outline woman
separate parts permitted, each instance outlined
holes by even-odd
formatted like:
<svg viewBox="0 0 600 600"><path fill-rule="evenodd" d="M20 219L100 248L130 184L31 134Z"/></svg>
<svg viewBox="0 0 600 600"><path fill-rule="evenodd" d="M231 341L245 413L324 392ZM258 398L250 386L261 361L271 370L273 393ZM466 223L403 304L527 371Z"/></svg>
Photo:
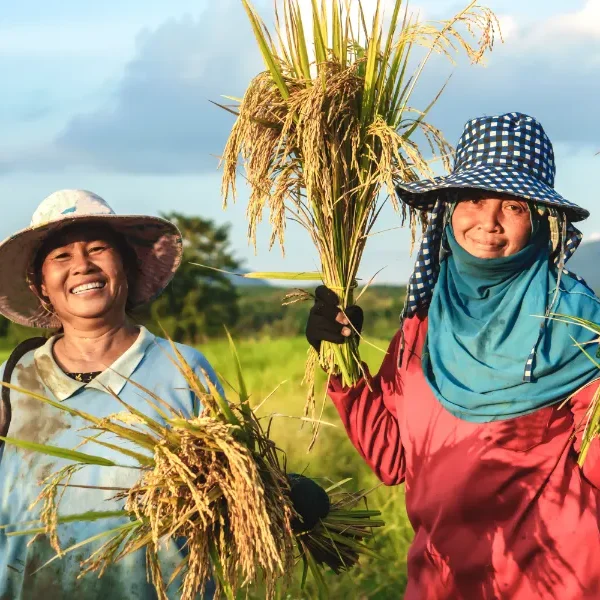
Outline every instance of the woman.
<svg viewBox="0 0 600 600"><path fill-rule="evenodd" d="M328 390L352 442L376 475L388 486L405 482L407 511L416 535L408 556L407 599L492 599L529 600L538 598L568 600L600 598L600 447L596 439L581 470L576 463L587 411L597 386L597 369L573 342L588 343L595 337L585 329L544 318L558 312L600 322L600 301L579 278L563 267L581 238L571 222L587 218L587 211L566 201L553 188L555 170L551 143L539 123L524 114L514 113L470 120L459 143L454 171L448 176L404 185L397 191L403 202L432 213L409 285L401 329L394 337L378 374L346 389L334 378ZM317 349L322 339L339 343L352 333L351 323L339 310L334 292L320 287L307 327L307 338ZM346 311L358 330L363 318L359 308ZM587 350L596 354L596 343Z"/></svg>
<svg viewBox="0 0 600 600"><path fill-rule="evenodd" d="M70 190L51 194L37 209L29 227L0 244L0 313L19 324L60 331L38 348L10 360L12 374L5 371L3 380L102 418L122 410L107 387L135 408L160 421L160 415L154 413L134 383L141 384L185 414L196 414L200 407L173 362L174 355L169 343L130 321L125 312L157 297L169 282L181 262L182 242L178 228L163 219L144 216L119 216L99 197L86 191ZM44 535L28 546L28 537L8 537L0 529L0 596L3 600L49 598L71 599L154 600L157 594L147 580L144 551L138 552L113 565L100 579L94 573L79 579L80 565L106 538L70 553L40 569L55 553ZM68 462L7 446L0 450L0 525L31 521L39 514L39 504L34 513L28 509L41 490L39 483ZM85 422L13 390L4 406L3 436L68 448L82 447ZM63 514L122 509L122 504L111 499L116 488L131 487L140 473L134 469L88 466L74 476L70 483L79 487L66 488L60 505ZM62 548L69 547L123 522L119 520L60 525L59 534ZM194 348L177 345L185 360L202 376L203 371L219 386L208 361ZM162 552L165 578L184 556L173 543ZM86 443L82 451L123 462L123 455L100 445ZM170 588L171 597L177 597L177 580ZM101 486L105 491L91 490L84 486Z"/></svg>

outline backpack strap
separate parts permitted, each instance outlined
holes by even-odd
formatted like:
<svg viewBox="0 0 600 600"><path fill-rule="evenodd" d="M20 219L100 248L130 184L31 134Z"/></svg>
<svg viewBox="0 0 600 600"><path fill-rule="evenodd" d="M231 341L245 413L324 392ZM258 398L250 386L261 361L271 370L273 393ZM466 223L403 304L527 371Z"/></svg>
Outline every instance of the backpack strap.
<svg viewBox="0 0 600 600"><path fill-rule="evenodd" d="M22 357L29 352L42 346L47 342L47 338L43 337L34 337L21 342L12 352L6 362L2 380L6 383L10 383L12 374L16 366ZM5 437L8 432L11 420L12 414L10 399L10 388L2 386L0 406L0 436ZM0 450L5 442L0 440Z"/></svg>

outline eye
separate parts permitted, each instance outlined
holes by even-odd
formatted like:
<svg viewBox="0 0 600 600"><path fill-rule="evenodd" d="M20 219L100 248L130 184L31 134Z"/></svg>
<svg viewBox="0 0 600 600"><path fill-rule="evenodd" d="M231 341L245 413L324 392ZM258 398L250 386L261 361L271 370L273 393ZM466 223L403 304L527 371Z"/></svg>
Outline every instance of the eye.
<svg viewBox="0 0 600 600"><path fill-rule="evenodd" d="M478 197L470 197L472 198L467 198L460 200L459 204L474 205L478 205L481 203L481 199Z"/></svg>
<svg viewBox="0 0 600 600"><path fill-rule="evenodd" d="M92 253L98 253L108 249L108 246L104 244L95 244L90 247L89 251Z"/></svg>
<svg viewBox="0 0 600 600"><path fill-rule="evenodd" d="M67 252L63 251L58 253L57 253L52 256L52 260L56 260L61 261L68 259L71 255Z"/></svg>
<svg viewBox="0 0 600 600"><path fill-rule="evenodd" d="M527 208L521 205L521 204L516 203L512 202L514 203L508 203L506 206L507 210L516 214L519 214L527 212Z"/></svg>

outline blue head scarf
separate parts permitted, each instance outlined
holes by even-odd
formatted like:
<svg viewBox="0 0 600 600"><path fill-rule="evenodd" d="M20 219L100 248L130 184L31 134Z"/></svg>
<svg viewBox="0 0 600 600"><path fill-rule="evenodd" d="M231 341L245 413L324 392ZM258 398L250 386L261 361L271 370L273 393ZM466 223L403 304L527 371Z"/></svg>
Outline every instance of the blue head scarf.
<svg viewBox="0 0 600 600"><path fill-rule="evenodd" d="M563 278L550 259L550 234L547 220L543 219L534 228L529 244L515 255L494 259L480 259L469 254L456 242L450 224L442 227L447 255L439 264L439 271L429 306L427 339L423 354L424 373L438 400L455 416L471 422L486 422L517 417L561 401L581 386L598 376L598 370L573 341L584 343L593 340L595 335L581 327L543 318L550 305L556 313L576 316L600 323L600 301L581 280L566 273ZM527 362L530 372L525 378L523 367Z"/></svg>

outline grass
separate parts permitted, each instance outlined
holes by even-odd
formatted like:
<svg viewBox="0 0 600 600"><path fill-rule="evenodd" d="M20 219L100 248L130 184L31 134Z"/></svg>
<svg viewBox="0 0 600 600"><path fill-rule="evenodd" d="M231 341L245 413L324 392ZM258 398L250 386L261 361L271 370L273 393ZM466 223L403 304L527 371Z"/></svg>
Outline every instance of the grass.
<svg viewBox="0 0 600 600"><path fill-rule="evenodd" d="M235 340L249 390L256 403L267 396L277 384L282 384L273 395L258 411L259 416L280 415L289 416L273 416L271 437L286 452L290 471L303 472L315 478L325 475L334 480L353 478L348 487L356 490L373 488L379 483L351 444L330 401L325 402L323 419L336 427L323 427L312 450L307 454L307 449L312 438L312 430L309 423L304 424L297 418L302 417L306 391L300 384L303 377L307 343L302 337L272 339L266 338ZM348 574L328 576L331 598L384 599L401 597L406 583L406 555L412 536L412 530L406 515L403 486L387 487L381 485L370 495L370 506L381 510L386 526L376 534L372 547L377 554L376 558L362 557L358 566ZM210 342L200 348L216 370L228 381L234 382L235 377L234 366L231 362L227 340ZM365 344L360 353L373 372L377 371L383 357L383 353ZM303 595L295 595L294 599L316 598L315 589L310 584ZM324 374L318 373L317 390L324 390ZM387 341L370 340L383 349L387 348ZM258 590L253 597L257 599L262 597Z"/></svg>

